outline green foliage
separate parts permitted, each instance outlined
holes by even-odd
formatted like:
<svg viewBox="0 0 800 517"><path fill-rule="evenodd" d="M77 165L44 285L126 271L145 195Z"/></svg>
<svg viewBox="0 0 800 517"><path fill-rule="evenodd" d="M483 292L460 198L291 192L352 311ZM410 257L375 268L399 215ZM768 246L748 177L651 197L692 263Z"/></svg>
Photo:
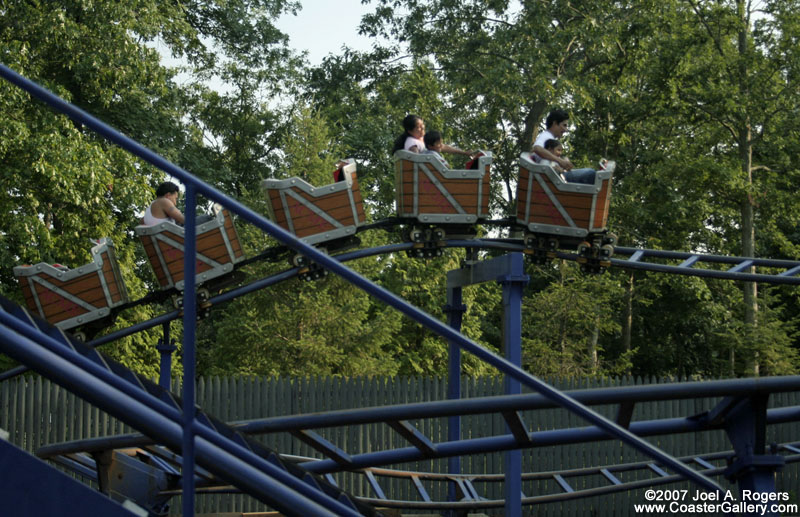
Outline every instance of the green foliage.
<svg viewBox="0 0 800 517"><path fill-rule="evenodd" d="M391 256L380 274L379 283L411 304L444 321L446 317L444 310L446 298L446 272L459 267L459 263L464 256L462 250L446 250L442 257L429 260L414 259L402 254ZM443 340L412 320L402 319L402 328L393 341L395 355L400 364L399 375L447 375L448 344ZM463 291L463 303L469 308L463 318L462 333L496 352L501 339L485 340L485 331L498 338L496 318L494 325L487 321L487 317L492 317L500 301L499 288L495 286L478 286ZM462 356L464 372L472 376L495 372L471 355Z"/></svg>
<svg viewBox="0 0 800 517"><path fill-rule="evenodd" d="M233 301L228 306L216 310L212 318L201 322L203 339L200 345L200 373L211 375L230 372L264 375L395 375L398 360L392 353L393 337L400 326L398 313L373 302L369 296L337 277L330 275L316 282L303 282L293 279ZM248 268L250 280L271 276L285 269L287 265L255 263ZM382 260L366 259L350 266L370 277L383 267ZM239 235L252 242L261 232L244 229ZM378 245L372 238L364 235L365 245Z"/></svg>
<svg viewBox="0 0 800 517"><path fill-rule="evenodd" d="M154 149L216 187L265 213L260 180L298 176L317 186L328 184L336 160L354 157L369 219L375 221L394 216L394 171L390 150L406 113L416 113L455 146L493 151L492 211L501 218L514 206L518 154L527 150L547 111L556 104L570 110L573 131L564 139L570 158L585 167L605 156L617 159L610 225L626 246L800 259L799 204L795 196L800 152L797 81L800 76L800 9L796 0L761 1L758 16L745 1L557 1L550 2L377 0L361 26L362 33L386 38L370 52L343 51L308 70L273 23L280 14L297 10L299 3L282 0L191 0L181 3L140 0L125 2L11 0L0 6L0 60ZM538 375L729 375L794 373L799 365L796 325L800 297L793 288L763 289L695 278L611 271L598 277L580 275L571 263L529 269L532 280L525 297L523 343L525 368ZM42 261L80 265L89 261L89 238L112 237L133 299L155 289L152 274L131 231L163 175L0 81L0 153L4 219L0 225L0 293L22 301L11 266ZM444 375L449 345L340 279L331 277L310 284L291 280L217 307L199 326L201 374L318 375ZM360 260L352 267L436 317L445 319L445 272L458 267L464 252L449 250L440 258L424 262L399 254ZM494 350L502 343L500 287L488 284L465 289L464 333ZM155 330L107 346L113 355L138 371L156 375ZM241 239L250 258L276 243L259 230L237 220ZM137 307L118 316L117 329L162 313L162 307ZM246 268L249 282L281 272L286 264L255 263ZM372 231L359 234L364 247L399 241L399 232ZM476 359L465 356L465 374L496 374ZM183 60L180 69L166 68L157 49Z"/></svg>
<svg viewBox="0 0 800 517"><path fill-rule="evenodd" d="M741 294L733 283L705 281L698 278L649 274L636 280L636 295L634 299L634 317L632 347L638 348L633 367L633 373L646 375L656 371L675 376L699 375L713 378L732 375L729 361L732 344L721 336L731 328L738 313L730 309L741 303Z"/></svg>
<svg viewBox="0 0 800 517"><path fill-rule="evenodd" d="M733 348L742 352L733 358L750 357L756 356L761 366L761 373L765 375L794 375L800 366L800 353L794 343L797 336L797 318L796 313L787 311L786 307L774 302L772 293L776 289L764 289L762 309L759 313L758 325L749 325L744 323L739 319L733 320L730 328L723 331L721 338ZM739 371L745 370L747 366L739 358L739 364L733 366Z"/></svg>
<svg viewBox="0 0 800 517"><path fill-rule="evenodd" d="M615 369L615 365L601 363L602 350L599 345L601 337L618 335L620 325L615 315L619 312L615 302L621 297L621 288L610 275L588 276L580 274L574 264L568 265L562 261L538 271L553 280L545 286L527 295L524 302L523 361L527 369L539 376L578 376L607 374Z"/></svg>
<svg viewBox="0 0 800 517"><path fill-rule="evenodd" d="M271 19L295 5L281 0L239 0L232 2L197 2L190 6L147 0L128 2L57 1L33 2L12 0L2 3L0 22L0 60L14 70L38 82L74 104L176 161L197 166L208 153L196 151L204 130L186 124L189 119L203 120L190 111L199 105L190 103L192 87L184 88L175 83L175 71L165 67L158 52L148 42L159 41L177 56L184 55L200 67L188 70L203 79L240 65L270 67L271 60L281 60L288 56L284 37L272 28ZM29 97L3 80L0 84L0 159L4 164L0 177L4 193L0 205L6 216L0 224L0 292L22 301L11 267L22 263L57 262L75 267L89 262L90 238L110 237L114 241L128 289L134 300L153 287L145 284L146 272L138 242L132 238L132 230L146 205L154 199L152 186L163 180L162 174ZM105 347L110 354L136 370L153 376L157 371L156 332L146 332ZM119 316L118 328L154 316L160 307L140 307ZM206 45L222 44L227 63L216 65L214 53Z"/></svg>

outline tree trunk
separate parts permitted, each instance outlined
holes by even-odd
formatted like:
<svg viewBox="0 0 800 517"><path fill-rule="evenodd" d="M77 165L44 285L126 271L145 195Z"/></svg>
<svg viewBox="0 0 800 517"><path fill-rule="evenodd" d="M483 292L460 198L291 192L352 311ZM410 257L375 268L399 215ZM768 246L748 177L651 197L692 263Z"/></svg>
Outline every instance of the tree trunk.
<svg viewBox="0 0 800 517"><path fill-rule="evenodd" d="M746 113L739 130L739 147L742 171L745 176L747 192L741 210L742 244L742 256L747 257L755 257L755 235L752 163L752 130L750 118ZM747 52L747 42L749 31L749 18L746 6L745 0L737 0L737 11L742 25L738 36L738 49L740 58L739 71L739 90L742 98L749 98L749 91L747 60L743 58ZM744 316L744 323L748 326L757 326L757 284L753 282L745 282L743 286ZM746 357L747 373L755 375L759 373L758 351L755 351L753 357ZM749 267L749 273L755 273L755 267Z"/></svg>
<svg viewBox="0 0 800 517"><path fill-rule="evenodd" d="M595 322L594 328L589 343L589 347L588 349L590 365L590 372L592 375L596 375L599 368L599 362L597 349L597 345L599 337L599 317Z"/></svg>
<svg viewBox="0 0 800 517"><path fill-rule="evenodd" d="M532 152L533 142L538 132L538 124L542 119L546 105L542 99L534 102L530 108L523 122L523 130L519 138L518 144L521 152ZM508 193L510 201L508 213L512 214L516 214L516 200L512 191ZM509 237L520 239L524 237L524 231L520 230L511 230Z"/></svg>
<svg viewBox="0 0 800 517"><path fill-rule="evenodd" d="M625 305L622 326L623 326L622 330L623 348L625 352L630 352L632 343L632 304L634 289L634 273L631 271L626 288L625 297ZM629 369L628 373L631 373Z"/></svg>
<svg viewBox="0 0 800 517"><path fill-rule="evenodd" d="M532 150L534 140L538 133L538 126L543 117L546 106L545 102L542 100L534 102L527 114L524 121L523 133L520 136L519 145L521 152L531 152Z"/></svg>

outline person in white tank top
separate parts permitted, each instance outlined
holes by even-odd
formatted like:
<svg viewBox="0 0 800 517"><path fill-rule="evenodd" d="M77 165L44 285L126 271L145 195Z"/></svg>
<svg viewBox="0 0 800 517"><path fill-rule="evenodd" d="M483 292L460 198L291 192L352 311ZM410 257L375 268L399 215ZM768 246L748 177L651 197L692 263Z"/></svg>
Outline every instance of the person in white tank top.
<svg viewBox="0 0 800 517"><path fill-rule="evenodd" d="M145 214L143 220L143 224L147 226L153 226L163 222L174 222L182 225L185 220L184 216L176 206L179 194L179 188L175 183L169 182L163 182L156 190L157 199L151 205L146 208Z"/></svg>

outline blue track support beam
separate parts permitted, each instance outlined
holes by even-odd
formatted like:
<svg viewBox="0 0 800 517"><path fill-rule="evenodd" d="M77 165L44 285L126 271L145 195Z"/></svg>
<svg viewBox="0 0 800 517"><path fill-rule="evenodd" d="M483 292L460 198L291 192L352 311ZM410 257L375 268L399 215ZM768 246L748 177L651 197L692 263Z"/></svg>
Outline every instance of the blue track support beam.
<svg viewBox="0 0 800 517"><path fill-rule="evenodd" d="M448 370L448 383L447 394L449 400L459 400L461 396L461 350L457 344L450 342L449 347ZM448 317L448 325L460 333L463 316L467 306L463 304L462 287L447 287L447 304L445 311ZM453 415L448 418L448 441L455 442L461 440L461 415ZM459 456L448 457L448 474L461 474L461 460ZM448 501L458 501L458 485L452 481L448 487Z"/></svg>
<svg viewBox="0 0 800 517"><path fill-rule="evenodd" d="M502 282L507 277L526 277L524 273L524 262L522 259L522 253L511 253L488 260L475 263L468 267L450 271L447 274L447 282L448 288L463 287L489 282Z"/></svg>
<svg viewBox="0 0 800 517"><path fill-rule="evenodd" d="M182 487L183 517L194 517L194 503L195 481L194 477L195 449L194 427L196 415L195 371L196 373L195 342L197 313L196 298L196 190L193 184L186 184L185 205L186 213L184 226L185 230L184 245L184 280L183 323L184 327L183 344L183 385L182 396L183 408Z"/></svg>
<svg viewBox="0 0 800 517"><path fill-rule="evenodd" d="M557 404L587 421L596 425L611 436L615 437L642 453L672 469L702 487L722 494L725 490L713 480L687 466L672 456L646 441L641 439L602 415L581 404L539 379L459 333L429 314L412 305L397 295L367 279L319 250L303 242L265 217L255 212L235 199L220 192L169 161L33 82L23 77L4 65L0 65L0 76L112 142L166 172L187 185L193 185L196 190L195 194L202 194L210 200L221 204L264 231L286 246L304 255L309 259L399 311L450 342L455 342L462 348L533 390L542 394Z"/></svg>
<svg viewBox="0 0 800 517"><path fill-rule="evenodd" d="M752 496L746 497L747 492L775 493L775 473L784 467L786 461L779 454L766 455L766 432L768 395L757 395L741 400L730 409L724 417L726 433L733 444L736 452L736 460L725 470L725 476L730 480L736 482L740 492L740 501L753 501ZM760 515L779 515L771 512L757 514Z"/></svg>
<svg viewBox="0 0 800 517"><path fill-rule="evenodd" d="M183 427L182 467L183 473L183 517L194 517L194 438L195 408L195 333L197 322L197 294L195 272L197 265L196 251L197 247L197 219L195 212L197 205L197 193L193 184L186 184L186 213L183 262Z"/></svg>
<svg viewBox="0 0 800 517"><path fill-rule="evenodd" d="M348 425L360 425L393 420L411 420L415 419L529 410L551 409L559 406L543 395L532 393L516 397L496 396L465 399L458 401L433 401L390 406L341 410L318 414L292 415L243 422L237 425L237 430L249 434L285 432L297 429L316 429ZM800 375L741 379L731 379L668 384L642 385L574 390L566 391L566 395L586 405L609 405L627 403L749 395L800 391ZM787 410L783 422L800 420L800 408L796 408L794 416L791 409ZM705 419L691 418L696 421Z"/></svg>
<svg viewBox="0 0 800 517"><path fill-rule="evenodd" d="M43 461L27 453L7 441L0 439L0 472L4 473L0 487L0 501L2 501L2 516L7 517L57 516L66 517L83 517L91 515L109 517L135 517L134 513L97 491L52 467Z"/></svg>
<svg viewBox="0 0 800 517"><path fill-rule="evenodd" d="M507 273L496 279L503 287L503 340L506 359L518 367L522 367L521 336L522 300L523 290L529 281L529 277L524 274L524 261L522 253L511 253L505 262L508 267ZM506 517L516 517L522 514L522 453L520 449L506 452L505 459L505 472L506 476L504 490ZM521 395L521 383L511 376L505 375L505 395ZM514 431L506 424L509 431Z"/></svg>
<svg viewBox="0 0 800 517"><path fill-rule="evenodd" d="M501 284L503 291L503 344L506 360L521 369L522 360L521 347L521 315L523 289L530 279L525 273L525 263L522 253L516 252L486 261L474 263L468 267L448 272L447 278L448 290L448 307L454 307L456 303L455 296L461 304L461 290L464 286L493 281ZM505 516L510 517L520 516L522 509L522 454L520 449L505 452L504 462L505 482ZM506 395L521 395L521 383L512 376L506 375L504 381ZM510 432L516 430L507 425ZM458 322L460 327L460 313ZM453 381L451 369L451 383Z"/></svg>

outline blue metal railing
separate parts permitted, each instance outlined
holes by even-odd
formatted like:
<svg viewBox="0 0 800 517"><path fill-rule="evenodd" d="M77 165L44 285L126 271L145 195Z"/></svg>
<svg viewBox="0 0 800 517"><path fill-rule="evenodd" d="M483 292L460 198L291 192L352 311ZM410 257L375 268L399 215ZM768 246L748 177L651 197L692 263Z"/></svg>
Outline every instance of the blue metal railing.
<svg viewBox="0 0 800 517"><path fill-rule="evenodd" d="M484 348L440 321L313 247L304 243L268 219L202 181L147 148L35 83L23 77L4 65L0 65L0 76L112 142L181 181L186 187L185 264L183 369L185 378L183 396L185 406L184 425L184 464L185 472L192 472L194 464L192 430L194 426L194 369L196 310L194 269L196 196L200 195L219 203L289 247L411 318L448 341L471 353L510 377L598 427L602 431L617 438L708 490L723 493L723 489L715 482L617 424L559 391L503 358ZM184 515L194 515L193 496L184 496ZM192 476L183 475L185 494L193 494L194 487Z"/></svg>
<svg viewBox="0 0 800 517"><path fill-rule="evenodd" d="M15 358L33 366L60 384L70 387L77 395L94 401L98 407L113 414L115 408L124 407L128 421L137 421L139 429L153 436L159 436L171 447L179 447L186 434L182 415L176 409L111 372L102 365L62 344L52 337L43 334L36 328L4 311L0 311L0 339L6 348L12 350ZM356 515L338 502L332 500L302 480L296 478L238 444L225 439L208 427L193 423L203 455L217 466L228 471L250 467L246 481L274 494L280 494L288 502L286 509L294 509L302 514L307 511L309 515ZM190 472L194 471L194 458ZM181 478L194 477L190 474Z"/></svg>

